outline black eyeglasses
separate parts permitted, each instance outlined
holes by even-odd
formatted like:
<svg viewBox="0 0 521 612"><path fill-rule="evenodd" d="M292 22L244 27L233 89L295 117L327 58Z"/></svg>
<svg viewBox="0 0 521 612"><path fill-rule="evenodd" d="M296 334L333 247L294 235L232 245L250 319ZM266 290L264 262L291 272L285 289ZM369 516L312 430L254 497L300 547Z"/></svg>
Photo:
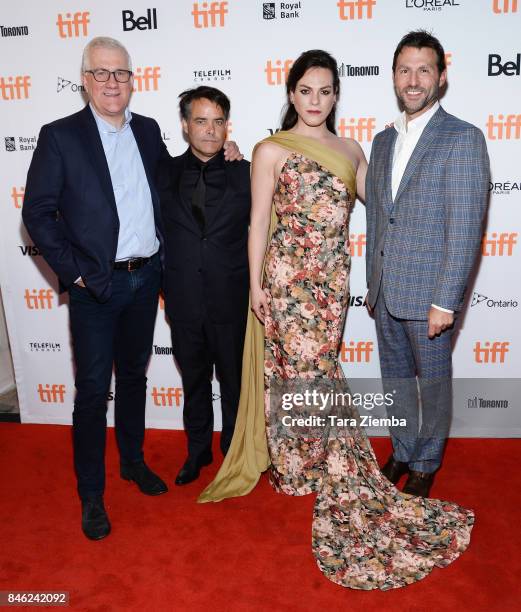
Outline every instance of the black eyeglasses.
<svg viewBox="0 0 521 612"><path fill-rule="evenodd" d="M113 75L115 80L120 83L124 83L128 82L133 73L132 71L119 69L114 71L110 71L105 69L98 69L94 70L87 70L84 72L92 74L94 79L98 82L105 82L109 81L111 73Z"/></svg>

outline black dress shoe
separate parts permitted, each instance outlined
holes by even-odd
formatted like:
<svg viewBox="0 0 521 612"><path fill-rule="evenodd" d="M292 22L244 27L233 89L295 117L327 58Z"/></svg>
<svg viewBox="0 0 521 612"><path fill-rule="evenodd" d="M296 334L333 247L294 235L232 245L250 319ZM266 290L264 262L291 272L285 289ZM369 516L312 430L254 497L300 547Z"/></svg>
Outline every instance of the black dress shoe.
<svg viewBox="0 0 521 612"><path fill-rule="evenodd" d="M395 460L393 455L391 455L388 460L386 464L381 469L382 474L393 484L397 484L401 477L405 474L409 472L408 463Z"/></svg>
<svg viewBox="0 0 521 612"><path fill-rule="evenodd" d="M403 492L411 495L424 497L428 497L434 478L435 472L428 473L410 470L410 474L403 489Z"/></svg>
<svg viewBox="0 0 521 612"><path fill-rule="evenodd" d="M126 480L135 482L140 490L144 494L153 496L162 494L168 491L168 487L162 479L148 468L144 461L131 464L121 464L120 471L121 477Z"/></svg>
<svg viewBox="0 0 521 612"><path fill-rule="evenodd" d="M203 456L197 460L190 457L186 460L183 466L179 472L175 480L175 485L184 485L194 481L199 477L201 467L206 466L211 464L213 460L211 453Z"/></svg>
<svg viewBox="0 0 521 612"><path fill-rule="evenodd" d="M93 498L82 500L82 530L86 537L92 540L99 540L110 534L111 527L104 505L102 496Z"/></svg>

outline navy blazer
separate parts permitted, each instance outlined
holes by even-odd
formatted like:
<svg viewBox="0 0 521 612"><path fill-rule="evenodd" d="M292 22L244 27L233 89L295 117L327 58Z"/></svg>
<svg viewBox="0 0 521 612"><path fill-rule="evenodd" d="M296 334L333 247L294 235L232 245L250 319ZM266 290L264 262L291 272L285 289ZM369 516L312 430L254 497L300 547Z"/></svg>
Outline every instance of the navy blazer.
<svg viewBox="0 0 521 612"><path fill-rule="evenodd" d="M119 221L109 170L96 122L90 109L87 105L82 111L42 126L28 173L22 214L23 220L32 239L59 278L62 290L70 286L80 276L94 296L102 303L111 297L111 282L118 241ZM154 181L160 161L169 156L156 120L132 113L130 125L140 152L152 197L157 234L161 243L163 234L161 227L159 197Z"/></svg>
<svg viewBox="0 0 521 612"><path fill-rule="evenodd" d="M203 234L193 215L190 202L186 202L180 194L180 181L188 154L188 150L184 155L168 159L161 164L159 183L162 215L165 233L164 277L163 281L166 311L170 319L181 321L196 321L207 315L215 323L231 323L248 314L249 278L247 245L251 203L249 161L225 162L226 187L223 197L216 207Z"/></svg>

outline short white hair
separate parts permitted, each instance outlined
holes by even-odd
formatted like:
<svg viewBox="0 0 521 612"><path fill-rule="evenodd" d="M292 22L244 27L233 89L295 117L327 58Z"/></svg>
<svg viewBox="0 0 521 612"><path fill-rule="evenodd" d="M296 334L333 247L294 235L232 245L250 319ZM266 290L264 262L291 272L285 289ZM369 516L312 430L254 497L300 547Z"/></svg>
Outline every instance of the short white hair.
<svg viewBox="0 0 521 612"><path fill-rule="evenodd" d="M90 55L91 51L97 48L101 48L119 50L125 55L127 63L128 69L132 71L132 65L130 56L127 50L122 43L115 39L110 37L104 37L100 36L94 38L85 46L82 57L82 64L81 69L83 73L91 68L90 63Z"/></svg>

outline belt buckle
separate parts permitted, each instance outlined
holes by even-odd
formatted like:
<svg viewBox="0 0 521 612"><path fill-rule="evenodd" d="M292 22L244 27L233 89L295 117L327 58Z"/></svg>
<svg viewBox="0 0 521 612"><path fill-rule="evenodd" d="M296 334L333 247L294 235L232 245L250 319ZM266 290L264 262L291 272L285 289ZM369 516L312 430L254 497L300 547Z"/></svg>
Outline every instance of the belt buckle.
<svg viewBox="0 0 521 612"><path fill-rule="evenodd" d="M136 260L132 259L129 259L127 263L127 271L130 272L134 270L133 265L134 264Z"/></svg>

